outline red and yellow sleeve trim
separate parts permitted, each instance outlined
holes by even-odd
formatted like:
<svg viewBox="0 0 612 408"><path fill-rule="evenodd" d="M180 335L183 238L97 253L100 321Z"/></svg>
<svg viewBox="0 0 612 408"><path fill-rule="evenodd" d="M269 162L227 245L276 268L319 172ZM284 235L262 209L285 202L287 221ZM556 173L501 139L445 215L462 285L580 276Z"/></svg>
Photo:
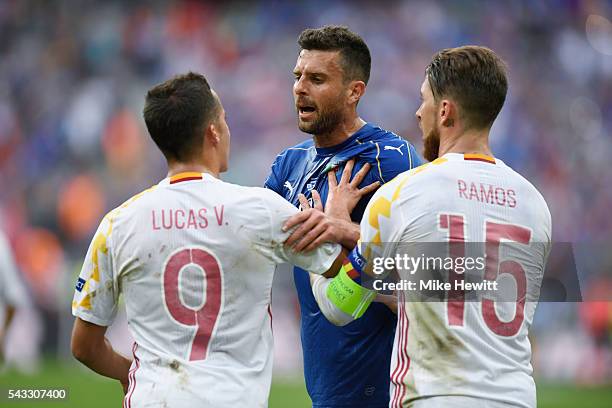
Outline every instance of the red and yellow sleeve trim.
<svg viewBox="0 0 612 408"><path fill-rule="evenodd" d="M345 258L343 262L343 267L349 277L354 280L358 278L360 275L358 271L354 269L353 265L349 259Z"/></svg>

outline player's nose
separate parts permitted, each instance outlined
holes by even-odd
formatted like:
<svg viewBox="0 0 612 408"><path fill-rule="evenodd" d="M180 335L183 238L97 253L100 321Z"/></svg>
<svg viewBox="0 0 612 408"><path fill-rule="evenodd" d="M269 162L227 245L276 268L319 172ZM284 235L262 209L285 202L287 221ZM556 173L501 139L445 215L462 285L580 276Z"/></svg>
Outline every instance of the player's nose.
<svg viewBox="0 0 612 408"><path fill-rule="evenodd" d="M303 77L294 82L293 88L294 94L299 95L304 95L308 92L306 92L306 88Z"/></svg>

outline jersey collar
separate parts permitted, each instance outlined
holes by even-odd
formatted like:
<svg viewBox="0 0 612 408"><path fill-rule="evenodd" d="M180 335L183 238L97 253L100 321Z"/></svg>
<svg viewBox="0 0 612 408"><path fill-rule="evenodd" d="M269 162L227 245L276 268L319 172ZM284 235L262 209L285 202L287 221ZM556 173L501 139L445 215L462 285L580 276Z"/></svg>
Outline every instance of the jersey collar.
<svg viewBox="0 0 612 408"><path fill-rule="evenodd" d="M328 156L333 155L338 152L342 150L348 146L352 144L360 137L364 137L372 131L373 127L369 122L366 122L361 128L347 139L341 143L334 146L327 147L323 148L316 148L317 155L324 156Z"/></svg>
<svg viewBox="0 0 612 408"><path fill-rule="evenodd" d="M455 160L476 161L483 162L491 164L499 164L500 160L488 155L480 154L456 153L446 153L443 157L451 160Z"/></svg>
<svg viewBox="0 0 612 408"><path fill-rule="evenodd" d="M203 173L195 172L183 172L170 177L169 180L169 184L175 184L186 181L198 180L202 180L203 178Z"/></svg>
<svg viewBox="0 0 612 408"><path fill-rule="evenodd" d="M158 184L163 185L170 185L177 184L190 181L206 180L207 181L218 181L215 177L207 173L193 172L182 172L170 177L167 177Z"/></svg>

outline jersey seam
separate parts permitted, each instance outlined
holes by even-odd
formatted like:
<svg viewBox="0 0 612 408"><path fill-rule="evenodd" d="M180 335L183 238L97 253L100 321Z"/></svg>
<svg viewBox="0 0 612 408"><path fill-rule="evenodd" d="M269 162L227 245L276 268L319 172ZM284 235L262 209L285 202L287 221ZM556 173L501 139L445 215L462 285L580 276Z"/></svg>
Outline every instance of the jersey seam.
<svg viewBox="0 0 612 408"><path fill-rule="evenodd" d="M384 182L385 184L384 176L383 178L380 160L379 158L380 154L380 148L378 142L375 142L371 141L371 143L375 144L377 151L376 157L375 158L377 162L378 170L380 178L383 184Z"/></svg>
<svg viewBox="0 0 612 408"><path fill-rule="evenodd" d="M265 200L261 197L256 197L258 198L265 209L268 215L269 231L269 236L272 241L273 238L273 230L272 213L270 209L266 204Z"/></svg>
<svg viewBox="0 0 612 408"><path fill-rule="evenodd" d="M411 153L410 144L406 143L406 145L408 153L409 165L409 169L412 169L413 167L412 155Z"/></svg>

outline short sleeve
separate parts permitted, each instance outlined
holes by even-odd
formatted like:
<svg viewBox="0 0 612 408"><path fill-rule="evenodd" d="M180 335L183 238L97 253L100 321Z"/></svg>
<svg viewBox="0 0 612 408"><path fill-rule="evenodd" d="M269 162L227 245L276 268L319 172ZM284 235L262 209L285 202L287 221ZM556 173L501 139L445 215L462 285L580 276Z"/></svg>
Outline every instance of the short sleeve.
<svg viewBox="0 0 612 408"><path fill-rule="evenodd" d="M360 225L360 233L359 250L369 263L376 257L386 257L391 255L395 251L397 241L401 236L405 223L404 215L402 211L398 211L400 192L408 179L409 175L407 173L401 175L378 189L368 204Z"/></svg>
<svg viewBox="0 0 612 408"><path fill-rule="evenodd" d="M416 149L411 143L406 142L408 150L409 168L410 169L412 169L420 166L426 162L421 158Z"/></svg>
<svg viewBox="0 0 612 408"><path fill-rule="evenodd" d="M423 162L413 145L405 140L394 140L393 143L389 143L385 145L380 146L381 152L379 160L380 166L379 173L380 181L385 183L393 179L399 174L421 165Z"/></svg>
<svg viewBox="0 0 612 408"><path fill-rule="evenodd" d="M25 306L27 303L27 294L19 275L12 253L9 243L1 233L0 236L0 304L9 305L15 307Z"/></svg>
<svg viewBox="0 0 612 408"><path fill-rule="evenodd" d="M90 245L80 273L76 283L72 307L73 315L89 322L102 326L107 326L111 325L116 315L118 298L118 288L115 271L113 269L111 239L113 230L112 215L107 215L101 223Z"/></svg>
<svg viewBox="0 0 612 408"><path fill-rule="evenodd" d="M280 180L280 173L281 167L282 155L276 156L276 158L271 167L271 171L264 184L264 187L273 191L279 194L282 194L282 186Z"/></svg>
<svg viewBox="0 0 612 408"><path fill-rule="evenodd" d="M287 248L282 244L290 235L292 231L282 232L282 225L291 217L300 211L281 197L266 190L262 197L270 221L269 240L259 240L256 245L256 250L276 264L288 262L312 273L321 274L327 271L332 265L334 261L341 251L341 246L337 244L327 243L310 252L304 253L297 253Z"/></svg>

